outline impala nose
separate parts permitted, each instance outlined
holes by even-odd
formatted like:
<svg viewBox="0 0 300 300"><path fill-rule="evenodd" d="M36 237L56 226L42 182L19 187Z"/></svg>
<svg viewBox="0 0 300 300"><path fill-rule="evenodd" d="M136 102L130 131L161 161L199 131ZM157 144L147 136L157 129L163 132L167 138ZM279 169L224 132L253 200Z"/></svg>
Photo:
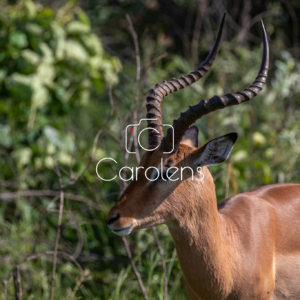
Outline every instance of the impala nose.
<svg viewBox="0 0 300 300"><path fill-rule="evenodd" d="M119 214L116 214L116 215L112 217L107 220L106 219L107 225L113 224L112 223L119 219Z"/></svg>

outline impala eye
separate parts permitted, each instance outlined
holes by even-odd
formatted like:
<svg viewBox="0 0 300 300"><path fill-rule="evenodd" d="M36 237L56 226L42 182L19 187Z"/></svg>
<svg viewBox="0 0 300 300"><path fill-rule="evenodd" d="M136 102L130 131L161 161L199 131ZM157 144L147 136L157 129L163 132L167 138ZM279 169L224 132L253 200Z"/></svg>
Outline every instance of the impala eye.
<svg viewBox="0 0 300 300"><path fill-rule="evenodd" d="M165 170L162 174L161 172L161 178L165 180L166 181L170 180L169 179L172 175L172 174L168 169L166 172ZM167 176L168 174L168 178Z"/></svg>
<svg viewBox="0 0 300 300"><path fill-rule="evenodd" d="M161 175L162 179L168 180L167 176L167 172L163 172Z"/></svg>

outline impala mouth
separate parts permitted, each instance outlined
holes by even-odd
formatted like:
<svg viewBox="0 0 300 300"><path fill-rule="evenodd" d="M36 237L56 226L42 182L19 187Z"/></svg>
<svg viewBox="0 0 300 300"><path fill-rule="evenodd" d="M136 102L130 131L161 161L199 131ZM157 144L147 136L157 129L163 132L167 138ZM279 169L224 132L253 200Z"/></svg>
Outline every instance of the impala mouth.
<svg viewBox="0 0 300 300"><path fill-rule="evenodd" d="M112 229L112 231L116 234L120 236L124 236L128 235L132 232L133 228L130 226L128 227L127 227L119 229Z"/></svg>

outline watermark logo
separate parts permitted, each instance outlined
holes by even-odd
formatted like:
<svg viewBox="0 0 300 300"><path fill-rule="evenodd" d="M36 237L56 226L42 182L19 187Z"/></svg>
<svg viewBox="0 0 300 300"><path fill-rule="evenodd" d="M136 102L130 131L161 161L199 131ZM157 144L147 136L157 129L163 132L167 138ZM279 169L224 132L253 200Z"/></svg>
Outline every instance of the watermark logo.
<svg viewBox="0 0 300 300"><path fill-rule="evenodd" d="M179 168L175 166L172 166L168 168L164 167L163 159L161 157L160 165L156 166L158 167L151 166L146 169L142 166L136 167L137 168L126 166L122 167L117 174L111 178L103 178L98 172L98 168L101 163L111 161L117 164L117 161L112 158L107 157L98 161L96 168L96 173L99 178L104 181L110 181L114 180L118 177L123 181L138 180L139 170L144 170L143 174L144 174L149 183L155 181L159 180L166 181L174 181L183 180L184 176L183 172L186 168L191 172L189 176L194 180L194 176L198 182L204 180L204 175L202 172L202 168L198 167L196 171L198 174L194 175L194 169L189 166ZM125 134L125 147L126 151L130 154L135 154L136 152L130 150L128 146L128 132L132 132L140 126L142 121L154 121L158 119L145 119L140 120L138 124L130 124L126 127ZM138 144L143 150L148 151L152 151L156 150L159 146L153 149L148 149L142 146L140 141L140 137L143 132L150 129L155 130L159 133L156 129L147 127L143 129L137 134L137 138ZM171 128L173 137L172 140L172 150L169 152L162 152L166 154L173 152L174 147L174 129L172 125L166 124L162 125ZM129 178L125 178L123 177L127 170L131 174Z"/></svg>
<svg viewBox="0 0 300 300"><path fill-rule="evenodd" d="M117 164L117 161L111 158L103 158L97 163L96 167L96 171L97 175L101 180L106 181L113 181L118 177L123 181L138 180L139 170L145 170L144 174L148 182L153 182L158 180L167 181L176 181L180 180L182 181L185 177L183 173L186 169L190 171L190 176L193 181L195 177L196 179L197 181L201 181L204 179L204 175L202 172L202 167L197 167L196 173L199 173L195 176L194 173L194 169L188 166L183 167L179 168L175 166L172 166L166 169L163 164L163 159L161 159L161 163L158 167L151 166L146 169L142 166L136 167L137 168L125 166L120 169L117 175L111 178L103 178L98 172L98 167L101 162L110 160ZM130 171L130 178L124 178L123 175L125 170Z"/></svg>
<svg viewBox="0 0 300 300"><path fill-rule="evenodd" d="M134 154L137 152L133 151L132 153L128 147L128 140L129 140L128 136L128 132L133 132L133 131L136 126L136 129L140 126L142 121L154 121L158 119L151 119L143 118L145 119L141 119L138 124L130 124L126 127L125 134L125 147L126 151L130 154ZM148 127L143 129L138 133L137 138L138 144L143 150L148 151L152 151L156 150L159 146L153 149L148 149L142 146L140 141L140 137L143 132L150 129L150 130L154 130L158 132L156 133L160 133L154 128L152 128ZM163 127L167 127L171 128L172 132L172 147L171 151L167 152L162 152L166 154L172 153L172 152L174 149L174 129L172 125L168 124L163 124L162 123Z"/></svg>

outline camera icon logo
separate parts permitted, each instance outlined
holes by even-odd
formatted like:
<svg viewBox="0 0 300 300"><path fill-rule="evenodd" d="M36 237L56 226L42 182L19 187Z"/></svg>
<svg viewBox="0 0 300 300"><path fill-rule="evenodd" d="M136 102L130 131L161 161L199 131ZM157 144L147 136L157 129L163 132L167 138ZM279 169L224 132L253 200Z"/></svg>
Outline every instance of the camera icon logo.
<svg viewBox="0 0 300 300"><path fill-rule="evenodd" d="M144 118L146 119L140 119L139 123L137 124L130 124L126 127L125 134L125 147L126 151L130 154L134 154L137 152L133 151L133 152L128 149L128 139L129 141L128 135L128 131L131 132L133 132L133 128L136 127L136 128L140 125L142 121L147 121L158 120L156 119L150 119ZM158 132L157 130L153 128L148 127L143 129L139 132L137 139L138 141L138 145L143 149L147 151L152 151L156 150L159 146L159 144L156 148L152 149L148 149L142 146L140 142L140 137L143 132L148 129L155 130ZM162 152L166 154L173 152L174 148L174 129L172 125L168 124L162 124L165 128L165 126L173 128L172 129L172 148L170 152Z"/></svg>

